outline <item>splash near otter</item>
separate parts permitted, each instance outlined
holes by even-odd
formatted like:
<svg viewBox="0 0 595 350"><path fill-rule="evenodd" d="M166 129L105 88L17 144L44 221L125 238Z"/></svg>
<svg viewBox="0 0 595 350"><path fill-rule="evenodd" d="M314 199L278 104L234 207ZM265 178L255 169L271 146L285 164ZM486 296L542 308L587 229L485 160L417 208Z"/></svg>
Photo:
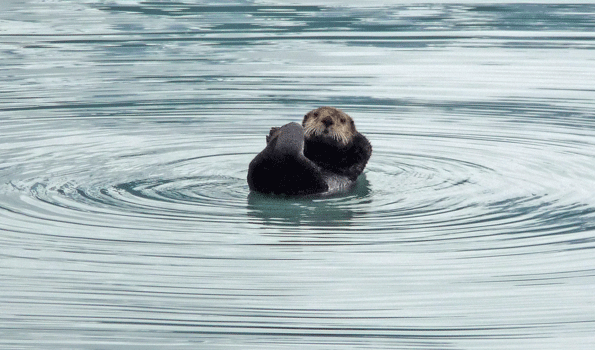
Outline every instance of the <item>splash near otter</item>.
<svg viewBox="0 0 595 350"><path fill-rule="evenodd" d="M292 195L329 194L340 192L352 188L358 177L363 171L372 153L372 146L365 136L356 131L354 120L341 110L331 107L321 107L306 113L301 124L290 123L280 127L273 127L267 137L267 146L250 162L247 181L251 190L266 193Z"/></svg>

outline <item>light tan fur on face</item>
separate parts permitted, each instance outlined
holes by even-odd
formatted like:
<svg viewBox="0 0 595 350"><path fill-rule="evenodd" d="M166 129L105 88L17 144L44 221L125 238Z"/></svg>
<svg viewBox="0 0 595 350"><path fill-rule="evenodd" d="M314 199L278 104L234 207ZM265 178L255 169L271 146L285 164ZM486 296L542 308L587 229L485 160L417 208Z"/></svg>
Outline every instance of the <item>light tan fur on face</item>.
<svg viewBox="0 0 595 350"><path fill-rule="evenodd" d="M304 135L306 139L315 136L329 137L335 140L342 145L347 145L357 133L354 123L351 117L342 111L333 107L321 107L307 113L304 117L302 124L304 128Z"/></svg>

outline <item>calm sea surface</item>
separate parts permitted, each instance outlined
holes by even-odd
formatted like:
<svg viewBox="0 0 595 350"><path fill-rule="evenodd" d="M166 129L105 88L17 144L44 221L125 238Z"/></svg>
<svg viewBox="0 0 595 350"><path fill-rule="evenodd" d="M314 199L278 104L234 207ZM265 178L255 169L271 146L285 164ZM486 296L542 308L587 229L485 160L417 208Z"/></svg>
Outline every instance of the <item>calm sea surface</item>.
<svg viewBox="0 0 595 350"><path fill-rule="evenodd" d="M595 5L448 3L394 5L387 1L334 1L325 6L287 1L188 2L90 1L18 1L0 3L0 349L594 349L595 341ZM264 146L269 127L300 120L307 111L327 104L347 111L375 147L372 157L354 192L326 199L273 198L250 193L246 181L248 163Z"/></svg>

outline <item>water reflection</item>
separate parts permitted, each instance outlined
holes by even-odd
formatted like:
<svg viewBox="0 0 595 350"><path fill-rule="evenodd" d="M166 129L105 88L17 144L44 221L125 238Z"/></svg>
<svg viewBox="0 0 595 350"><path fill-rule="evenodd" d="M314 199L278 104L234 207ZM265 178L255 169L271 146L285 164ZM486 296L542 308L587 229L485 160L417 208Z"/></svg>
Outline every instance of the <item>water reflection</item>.
<svg viewBox="0 0 595 350"><path fill-rule="evenodd" d="M330 196L320 197L315 196L300 198L268 195L252 192L248 196L248 216L257 219L256 224L291 226L302 225L317 227L340 227L360 225L356 222L352 222L354 218L361 217L366 209L370 210L373 200L371 194L370 184L365 175L362 175L353 189L347 193Z"/></svg>

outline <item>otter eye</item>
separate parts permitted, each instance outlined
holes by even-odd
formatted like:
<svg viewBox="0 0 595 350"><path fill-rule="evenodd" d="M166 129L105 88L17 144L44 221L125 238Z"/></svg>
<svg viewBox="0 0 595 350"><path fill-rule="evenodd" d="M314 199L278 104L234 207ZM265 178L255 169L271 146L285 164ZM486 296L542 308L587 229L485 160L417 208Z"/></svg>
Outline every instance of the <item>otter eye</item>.
<svg viewBox="0 0 595 350"><path fill-rule="evenodd" d="M341 118L340 121L343 125L346 121L346 119L345 118Z"/></svg>

